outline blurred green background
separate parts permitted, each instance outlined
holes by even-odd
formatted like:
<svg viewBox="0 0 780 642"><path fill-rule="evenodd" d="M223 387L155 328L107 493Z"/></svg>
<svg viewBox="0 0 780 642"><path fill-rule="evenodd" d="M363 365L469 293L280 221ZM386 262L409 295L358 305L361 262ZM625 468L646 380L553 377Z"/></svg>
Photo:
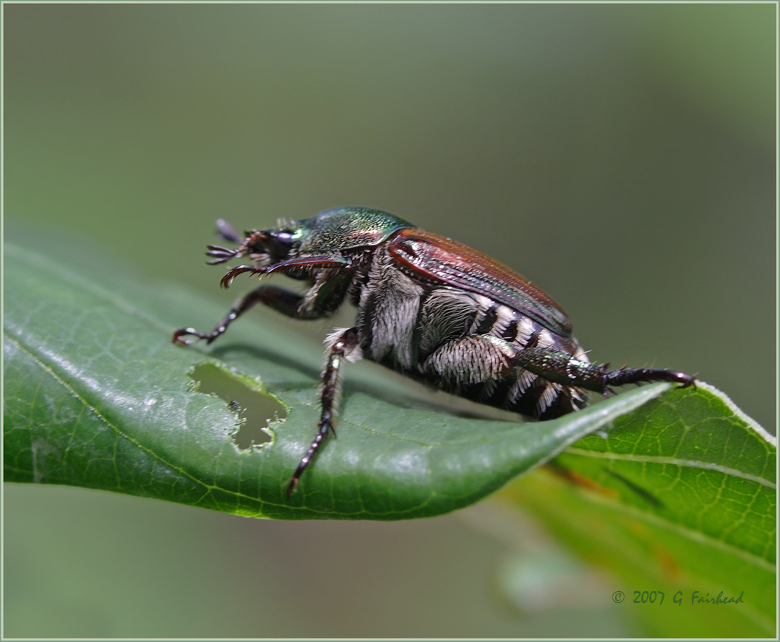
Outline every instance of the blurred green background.
<svg viewBox="0 0 780 642"><path fill-rule="evenodd" d="M775 5L113 5L4 5L4 223L41 225L43 246L74 231L147 277L173 281L230 305L237 293L218 290L222 270L205 267L202 253L219 216L242 228L272 226L277 217L302 218L332 206L361 204L388 210L432 231L461 240L509 264L552 294L574 320L575 334L596 361L672 368L690 372L726 391L743 410L774 432L776 409ZM297 637L600 637L642 634L610 601L573 603L529 614L509 607L499 579L516 543L484 525L501 513L478 507L457 515L406 523L273 523L81 489L5 485L4 490L4 634L8 636ZM328 324L300 329L315 351ZM41 267L56 279L56 264Z"/></svg>

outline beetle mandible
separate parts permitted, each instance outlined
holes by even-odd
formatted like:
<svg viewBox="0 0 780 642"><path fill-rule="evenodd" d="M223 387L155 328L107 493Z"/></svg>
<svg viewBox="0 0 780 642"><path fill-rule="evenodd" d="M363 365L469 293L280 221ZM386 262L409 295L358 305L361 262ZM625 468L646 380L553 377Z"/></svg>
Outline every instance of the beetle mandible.
<svg viewBox="0 0 780 642"><path fill-rule="evenodd" d="M240 257L248 257L253 264L230 268L220 282L226 289L240 273L263 276L278 273L306 282L308 289L303 295L264 283L240 299L210 334L189 327L175 330L172 342L188 346L185 335L214 342L236 318L260 302L289 317L308 320L329 317L348 299L358 308L355 326L335 329L325 340L326 360L321 379L321 415L316 436L290 480L287 491L289 497L329 431L335 434L334 425L344 359L353 362L365 358L460 397L541 419L551 419L583 408L587 402L586 390L608 394L613 386L654 381L678 382L683 388L696 384L691 375L663 369L634 368L608 369L608 365L592 365L572 333L572 323L554 300L522 276L493 259L461 243L425 231L392 214L368 208L346 207L323 211L311 218L279 223L277 228L247 231L243 238L227 223L218 220L218 233L238 248L208 245L209 264L218 264Z"/></svg>

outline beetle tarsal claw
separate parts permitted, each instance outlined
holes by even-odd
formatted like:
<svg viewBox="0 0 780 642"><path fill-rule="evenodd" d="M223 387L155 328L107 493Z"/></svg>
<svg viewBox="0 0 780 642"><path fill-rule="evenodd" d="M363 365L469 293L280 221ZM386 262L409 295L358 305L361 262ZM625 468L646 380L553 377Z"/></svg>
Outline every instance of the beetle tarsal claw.
<svg viewBox="0 0 780 642"><path fill-rule="evenodd" d="M206 336L193 328L180 328L174 332L172 339L172 343L184 346L188 346L198 341ZM188 335L196 337L195 341L187 341L181 338Z"/></svg>
<svg viewBox="0 0 780 642"><path fill-rule="evenodd" d="M684 373L677 372L675 374L680 384L679 388L686 388L691 387L697 391L696 380L695 376L691 376Z"/></svg>
<svg viewBox="0 0 780 642"><path fill-rule="evenodd" d="M209 335L187 327L175 331L172 341L185 346L203 338L209 344L223 334L232 322L259 302L292 319L311 320L332 317L347 300L359 307L355 327L335 329L325 340L326 358L320 381L320 418L316 433L287 486L289 498L330 432L334 438L344 363L365 358L440 389L482 403L542 419L552 419L586 407L585 390L610 396L623 385L660 381L696 388L695 377L669 370L626 367L610 371L609 364L592 363L573 335L571 321L550 297L519 274L470 247L420 229L392 214L366 208L345 207L324 211L309 219L279 221L277 228L247 231L243 238L223 219L216 224L219 236L237 246L236 250L214 244L206 246L210 264L220 264L245 255L248 264L230 268L219 283L228 289L238 275L247 273L261 277L278 273L306 284L308 291L301 294L272 285L261 284L237 301Z"/></svg>
<svg viewBox="0 0 780 642"><path fill-rule="evenodd" d="M299 480L297 477L293 477L290 481L287 488L286 493L287 498L289 499L296 488L298 484Z"/></svg>

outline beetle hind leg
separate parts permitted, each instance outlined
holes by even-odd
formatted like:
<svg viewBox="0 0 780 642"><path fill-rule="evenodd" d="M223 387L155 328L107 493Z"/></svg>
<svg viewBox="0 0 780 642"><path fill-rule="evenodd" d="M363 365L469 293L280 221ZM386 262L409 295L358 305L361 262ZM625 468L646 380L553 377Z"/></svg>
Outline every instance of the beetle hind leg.
<svg viewBox="0 0 780 642"><path fill-rule="evenodd" d="M607 365L598 366L579 359L565 352L548 348L533 348L519 352L516 360L516 364L550 381L564 385L577 387L604 394L612 393L611 386L621 386L632 383L637 384L658 381L664 381L681 384L682 388L695 386L695 378L690 375L669 370L642 368L625 368L609 371Z"/></svg>
<svg viewBox="0 0 780 642"><path fill-rule="evenodd" d="M679 383L681 388L696 387L694 377L683 373L664 369L632 368L623 367L617 370L603 372L603 384L606 389L609 386L620 386L632 383L638 384L647 382L658 381L665 381L675 383Z"/></svg>

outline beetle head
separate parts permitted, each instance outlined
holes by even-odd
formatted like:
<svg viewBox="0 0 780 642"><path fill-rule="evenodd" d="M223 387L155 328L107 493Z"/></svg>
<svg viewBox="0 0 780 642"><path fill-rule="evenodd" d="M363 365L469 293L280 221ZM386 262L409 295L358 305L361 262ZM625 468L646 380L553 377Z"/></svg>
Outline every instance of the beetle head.
<svg viewBox="0 0 780 642"><path fill-rule="evenodd" d="M302 240L308 231L302 224L308 221L297 221L289 222L279 221L279 227L266 230L251 230L246 232L238 247L234 249L213 245L209 245L207 255L213 258L208 264L217 264L225 262L233 258L247 256L255 263L261 266L268 266L298 256Z"/></svg>
<svg viewBox="0 0 780 642"><path fill-rule="evenodd" d="M247 256L258 265L265 267L295 257L320 254L337 254L342 251L375 246L383 242L392 234L400 229L414 227L409 223L391 214L377 210L357 207L345 207L323 211L311 218L291 221L280 220L276 228L249 231L235 250L213 245L209 246L210 264L222 263L234 258ZM232 241L232 235L225 237Z"/></svg>
<svg viewBox="0 0 780 642"><path fill-rule="evenodd" d="M298 255L306 230L296 222L285 223L280 220L280 226L266 230L247 232L247 236L237 250L242 255L247 255L255 262L262 266L275 264Z"/></svg>

